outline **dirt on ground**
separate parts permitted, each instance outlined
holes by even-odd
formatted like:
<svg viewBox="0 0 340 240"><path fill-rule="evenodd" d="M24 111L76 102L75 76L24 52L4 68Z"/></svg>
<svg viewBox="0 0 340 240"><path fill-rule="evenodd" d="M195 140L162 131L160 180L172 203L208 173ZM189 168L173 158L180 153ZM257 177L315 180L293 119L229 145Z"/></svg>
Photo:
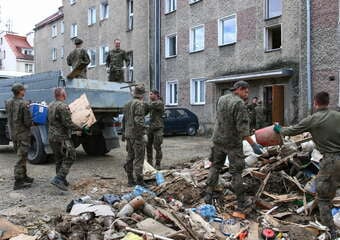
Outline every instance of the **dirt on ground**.
<svg viewBox="0 0 340 240"><path fill-rule="evenodd" d="M68 181L72 184L69 192L60 191L49 183L51 179L55 174L55 166L53 162L40 165L36 165L28 164L28 175L35 178L34 184L28 189L13 191L13 168L17 158L11 146L0 146L0 215L4 215L11 218L13 222L22 221L26 222L39 216L47 216L64 213L67 205L71 200L86 195L98 197L105 193L119 193L131 191L126 185L127 181L123 166L126 157L125 146L123 142L121 148L112 150L107 156L96 157L92 157L85 154L81 147L77 149L77 159L71 170ZM162 168L168 168L177 164L182 164L191 160L204 158L209 155L210 145L209 139L202 137L195 137L177 136L175 137L168 137L164 139L163 152L164 158L162 164Z"/></svg>

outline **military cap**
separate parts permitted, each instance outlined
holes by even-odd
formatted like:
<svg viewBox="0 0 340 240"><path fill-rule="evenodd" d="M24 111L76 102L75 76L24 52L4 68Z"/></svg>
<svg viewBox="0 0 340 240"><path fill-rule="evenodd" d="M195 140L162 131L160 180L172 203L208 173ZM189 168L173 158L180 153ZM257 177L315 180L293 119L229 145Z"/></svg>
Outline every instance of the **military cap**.
<svg viewBox="0 0 340 240"><path fill-rule="evenodd" d="M145 93L145 88L144 84L137 84L139 85L135 86L134 92L134 96L137 97L143 97L143 96Z"/></svg>
<svg viewBox="0 0 340 240"><path fill-rule="evenodd" d="M83 43L83 42L84 41L79 38L75 38L74 40L74 44L77 45L79 45Z"/></svg>
<svg viewBox="0 0 340 240"><path fill-rule="evenodd" d="M16 94L20 92L20 91L25 89L24 85L20 83L15 83L12 87L12 89L11 89L14 94Z"/></svg>
<svg viewBox="0 0 340 240"><path fill-rule="evenodd" d="M239 81L238 81L234 83L234 84L230 89L231 91L235 91L237 89L241 87L244 88L249 88L249 84L245 81L241 81L243 80Z"/></svg>

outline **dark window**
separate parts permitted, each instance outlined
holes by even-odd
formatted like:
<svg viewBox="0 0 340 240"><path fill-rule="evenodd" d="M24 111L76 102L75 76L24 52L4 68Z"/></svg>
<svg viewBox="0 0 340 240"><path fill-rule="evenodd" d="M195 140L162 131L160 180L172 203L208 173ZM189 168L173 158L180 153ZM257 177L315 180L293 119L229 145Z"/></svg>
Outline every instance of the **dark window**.
<svg viewBox="0 0 340 240"><path fill-rule="evenodd" d="M266 30L266 50L270 50L279 49L281 48L281 25L276 25L278 26L268 27Z"/></svg>
<svg viewBox="0 0 340 240"><path fill-rule="evenodd" d="M179 117L184 118L188 118L189 117L188 113L184 110L183 109L179 109L177 110Z"/></svg>

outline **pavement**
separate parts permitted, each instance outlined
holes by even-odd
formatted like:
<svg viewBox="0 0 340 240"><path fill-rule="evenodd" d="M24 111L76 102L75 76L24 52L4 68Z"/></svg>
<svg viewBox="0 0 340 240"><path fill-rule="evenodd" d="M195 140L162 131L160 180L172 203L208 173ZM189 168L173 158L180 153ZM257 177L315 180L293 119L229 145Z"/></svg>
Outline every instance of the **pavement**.
<svg viewBox="0 0 340 240"><path fill-rule="evenodd" d="M22 190L12 191L14 181L13 174L13 168L17 158L11 146L0 146L0 215L14 214L18 212L25 215L34 213L36 215L56 214L65 211L65 207L72 199L80 197L79 192L75 191L62 192L48 182L55 174L55 166L53 161L40 165L36 165L28 164L28 175L36 179L31 188ZM105 156L97 157L92 157L85 154L80 146L77 150L77 159L71 170L68 180L72 185L80 181L86 181L87 179L96 178L110 179L114 182L117 182L117 187L127 182L123 166L126 157L125 144L122 142L120 149L115 149ZM200 137L174 136L164 138L163 151L164 158L162 163L162 167L166 168L195 159L204 158L208 156L210 151L210 143L208 138Z"/></svg>

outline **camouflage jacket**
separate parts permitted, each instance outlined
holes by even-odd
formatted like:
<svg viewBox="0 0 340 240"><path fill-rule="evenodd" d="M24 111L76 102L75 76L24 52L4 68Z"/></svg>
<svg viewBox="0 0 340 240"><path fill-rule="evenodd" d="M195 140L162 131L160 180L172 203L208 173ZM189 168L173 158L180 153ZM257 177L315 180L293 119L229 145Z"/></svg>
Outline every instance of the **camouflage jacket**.
<svg viewBox="0 0 340 240"><path fill-rule="evenodd" d="M322 153L340 153L340 113L326 108L325 109L321 109L314 113L314 114L307 117L302 120L296 125L290 127L286 127L282 128L282 135L287 136L292 136L300 134L306 132L310 132L312 136L318 150Z"/></svg>
<svg viewBox="0 0 340 240"><path fill-rule="evenodd" d="M127 103L124 108L123 129L124 136L127 138L138 139L142 138L146 133L146 127L144 119L145 113L145 109L143 101L140 100L136 98L134 98L134 99Z"/></svg>
<svg viewBox="0 0 340 240"><path fill-rule="evenodd" d="M79 75L83 75L86 76L87 68L87 67L90 62L90 58L88 54L85 49L77 48L76 47L67 57L67 62L68 66L72 66L73 70L75 69L79 69L82 70L81 74Z"/></svg>
<svg viewBox="0 0 340 240"><path fill-rule="evenodd" d="M68 105L66 103L57 100L49 104L49 112L48 116L49 128L48 136L50 141L61 141L70 139L72 131L79 131L83 129L72 122L71 116L71 112Z"/></svg>
<svg viewBox="0 0 340 240"><path fill-rule="evenodd" d="M26 141L30 142L30 137L31 135L30 128L32 125L32 119L31 114L28 107L29 103L24 100L25 99L19 98L13 97L13 98L6 101L6 110L8 117L8 124L11 137L13 141Z"/></svg>
<svg viewBox="0 0 340 240"><path fill-rule="evenodd" d="M145 108L146 114L150 113L150 124L149 129L150 131L162 129L164 128L164 121L163 117L164 115L164 103L160 100L156 100L158 101L155 101L148 103L145 104Z"/></svg>
<svg viewBox="0 0 340 240"><path fill-rule="evenodd" d="M124 61L126 61L126 65L129 65L130 63L130 59L129 59L127 54L124 50L118 49L119 50L113 49L115 50L110 50L106 60L106 66L112 70L120 70L124 65Z"/></svg>
<svg viewBox="0 0 340 240"><path fill-rule="evenodd" d="M250 135L249 124L249 116L246 105L242 99L238 96L233 93L231 93L220 97L217 106L217 112L216 121L213 134L212 141L217 144L221 144L224 146L231 147L242 146L242 142L243 138Z"/></svg>

